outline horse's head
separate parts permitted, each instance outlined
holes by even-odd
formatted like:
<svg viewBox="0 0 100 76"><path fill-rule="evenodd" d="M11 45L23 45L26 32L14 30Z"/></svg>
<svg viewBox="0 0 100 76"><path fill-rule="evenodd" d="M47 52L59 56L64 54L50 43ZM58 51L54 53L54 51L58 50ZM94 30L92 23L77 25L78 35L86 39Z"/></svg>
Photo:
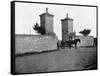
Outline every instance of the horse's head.
<svg viewBox="0 0 100 76"><path fill-rule="evenodd" d="M81 43L81 40L79 39L75 39L75 41Z"/></svg>
<svg viewBox="0 0 100 76"><path fill-rule="evenodd" d="M76 40L80 43L81 43L81 40L79 39Z"/></svg>

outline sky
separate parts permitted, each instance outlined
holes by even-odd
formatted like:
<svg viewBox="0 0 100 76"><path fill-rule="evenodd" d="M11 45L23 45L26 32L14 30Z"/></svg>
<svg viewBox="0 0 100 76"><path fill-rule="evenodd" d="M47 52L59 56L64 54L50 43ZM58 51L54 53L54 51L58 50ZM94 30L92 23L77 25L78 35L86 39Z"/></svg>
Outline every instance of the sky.
<svg viewBox="0 0 100 76"><path fill-rule="evenodd" d="M89 7L77 6L61 5L57 5L45 4L29 3L18 3L18 1L15 5L15 34L37 34L36 31L33 30L34 25L36 22L40 24L40 16L38 16L46 12L46 8L48 8L48 12L53 15L54 15L54 21L53 28L54 26L54 31L58 37L58 39L63 39L61 38L62 36L61 28L62 29L61 23L61 19L64 19L65 18L67 13L68 13L68 16L73 19L74 19L73 24L73 31L76 31L76 35L82 35L79 32L82 30L87 29L91 29L91 31L89 35L92 36L96 37L96 8L94 7Z"/></svg>

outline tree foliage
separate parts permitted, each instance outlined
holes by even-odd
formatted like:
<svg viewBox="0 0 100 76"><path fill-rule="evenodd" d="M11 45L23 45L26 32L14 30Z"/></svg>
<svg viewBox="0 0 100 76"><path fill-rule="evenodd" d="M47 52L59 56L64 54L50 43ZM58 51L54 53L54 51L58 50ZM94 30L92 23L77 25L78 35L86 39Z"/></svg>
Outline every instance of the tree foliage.
<svg viewBox="0 0 100 76"><path fill-rule="evenodd" d="M89 29L85 29L79 32L80 33L84 36L86 36L90 34L91 30Z"/></svg>
<svg viewBox="0 0 100 76"><path fill-rule="evenodd" d="M33 28L35 31L38 31L36 32L42 35L46 34L45 33L45 28L44 28L38 25L40 24L36 23Z"/></svg>

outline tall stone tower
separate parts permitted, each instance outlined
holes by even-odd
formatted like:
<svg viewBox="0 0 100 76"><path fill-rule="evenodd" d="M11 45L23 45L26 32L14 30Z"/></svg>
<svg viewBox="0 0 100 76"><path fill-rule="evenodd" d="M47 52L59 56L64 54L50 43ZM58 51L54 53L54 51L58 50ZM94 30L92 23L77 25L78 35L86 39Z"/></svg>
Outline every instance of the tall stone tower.
<svg viewBox="0 0 100 76"><path fill-rule="evenodd" d="M68 15L69 14L66 14L66 18L62 19L61 18L62 30L62 39L63 41L67 41L73 38L74 35L73 30L73 19L69 18Z"/></svg>
<svg viewBox="0 0 100 76"><path fill-rule="evenodd" d="M40 15L40 23L41 27L45 28L45 30L46 34L53 33L53 19L54 15L53 15L48 12L48 8L46 8L46 12Z"/></svg>

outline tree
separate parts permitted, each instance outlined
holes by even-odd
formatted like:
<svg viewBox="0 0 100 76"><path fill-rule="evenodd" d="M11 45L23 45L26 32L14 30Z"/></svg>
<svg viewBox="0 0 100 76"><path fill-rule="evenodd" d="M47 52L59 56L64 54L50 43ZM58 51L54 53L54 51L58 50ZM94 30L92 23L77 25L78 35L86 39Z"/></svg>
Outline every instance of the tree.
<svg viewBox="0 0 100 76"><path fill-rule="evenodd" d="M85 29L79 32L80 33L84 36L86 36L90 34L91 30L89 29Z"/></svg>
<svg viewBox="0 0 100 76"><path fill-rule="evenodd" d="M42 35L46 34L45 33L45 28L44 28L38 25L40 24L36 23L33 28L35 31L38 31L36 32Z"/></svg>

